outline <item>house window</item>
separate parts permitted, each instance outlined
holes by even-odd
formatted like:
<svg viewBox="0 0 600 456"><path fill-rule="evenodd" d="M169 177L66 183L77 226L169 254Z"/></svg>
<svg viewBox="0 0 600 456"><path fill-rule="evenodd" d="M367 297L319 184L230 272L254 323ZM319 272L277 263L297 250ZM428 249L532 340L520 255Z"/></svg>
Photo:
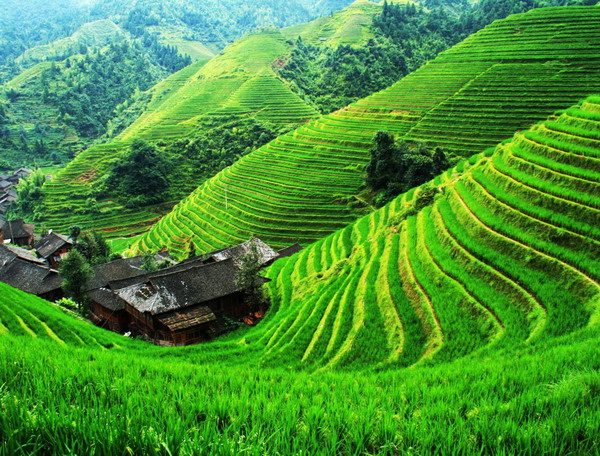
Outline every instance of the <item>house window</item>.
<svg viewBox="0 0 600 456"><path fill-rule="evenodd" d="M200 330L196 330L196 331L189 332L186 334L186 338L188 341L196 339L198 339L201 337L202 333Z"/></svg>

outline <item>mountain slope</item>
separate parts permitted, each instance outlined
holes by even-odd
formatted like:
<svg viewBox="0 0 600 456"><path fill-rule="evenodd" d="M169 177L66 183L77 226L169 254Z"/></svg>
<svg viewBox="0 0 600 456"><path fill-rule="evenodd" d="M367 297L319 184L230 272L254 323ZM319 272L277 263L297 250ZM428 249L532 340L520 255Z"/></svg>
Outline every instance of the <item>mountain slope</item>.
<svg viewBox="0 0 600 456"><path fill-rule="evenodd" d="M325 43L330 46L345 45L362 46L373 36L370 27L374 15L380 13L383 5L367 0L357 0L347 7L328 16L324 16L312 22L288 27L282 30L282 34L294 40L299 36L309 44L318 45Z"/></svg>
<svg viewBox="0 0 600 456"><path fill-rule="evenodd" d="M108 454L240 454L392 454L452 452L460 454L593 454L598 447L600 304L600 235L597 222L600 215L600 96L595 96L515 137L492 152L480 155L353 224L289 258L277 261L269 270L272 307L262 324L197 347L158 348L102 331L68 317L48 303L0 284L0 402L3 412L0 429L6 453L86 453L94 442L96 451ZM112 429L110 439L104 438L108 426Z"/></svg>
<svg viewBox="0 0 600 456"><path fill-rule="evenodd" d="M15 166L30 166L50 163L66 163L77 153L105 134L109 120L113 119L118 109L142 98L141 93L172 73L190 63L190 59L177 54L175 48L163 46L149 36L138 40L108 19L86 24L70 36L47 45L31 48L21 56L20 61L39 62L21 73L1 87L6 99L6 117L0 123L0 146L4 157Z"/></svg>
<svg viewBox="0 0 600 456"><path fill-rule="evenodd" d="M515 136L511 142L497 146L493 154L478 156L437 178L434 182L403 195L384 208L318 242L288 260L277 262L269 272L273 302L272 317L259 329L266 359L320 366L410 365L426 359L447 360L466 355L482 348L504 348L565 334L600 322L600 142L600 97L590 97L584 103Z"/></svg>
<svg viewBox="0 0 600 456"><path fill-rule="evenodd" d="M110 20L105 19L92 22L86 23L70 36L53 42L49 44L36 46L28 49L16 59L18 63L22 61L40 61L62 59L63 57L78 54L81 47L102 47L125 39L125 34L123 30Z"/></svg>
<svg viewBox="0 0 600 456"><path fill-rule="evenodd" d="M159 216L152 208L133 211L123 211L123 207L109 199L104 202L100 213L85 213L86 200L94 195L99 179L105 176L113 162L128 150L133 140L140 139L153 142L189 139L203 129L206 122L225 121L246 116L253 116L260 120L276 121L280 125L297 125L317 116L316 111L305 103L278 79L271 68L272 62L289 50L289 45L278 30L267 30L250 34L230 45L219 55L206 64L198 62L178 72L151 89L151 99L142 115L112 142L94 146L80 154L52 181L45 185L44 223L62 231L75 222L93 228L110 228L113 233L122 225L127 232L134 232ZM192 182L188 182L187 193L196 186Z"/></svg>
<svg viewBox="0 0 600 456"><path fill-rule="evenodd" d="M298 242L306 245L344 226L358 216L355 207L362 205L355 197L363 182L363 171L373 136L378 130L386 130L407 139L423 139L457 153L467 156L492 145L536 121L600 88L600 32L596 25L600 17L600 8L567 7L535 10L499 21L479 32L391 87L335 113L321 118L268 144L219 174L201 186L139 240L132 251L149 251L167 247L171 252L182 255L192 239L198 252L203 252L235 243L256 235L277 246Z"/></svg>

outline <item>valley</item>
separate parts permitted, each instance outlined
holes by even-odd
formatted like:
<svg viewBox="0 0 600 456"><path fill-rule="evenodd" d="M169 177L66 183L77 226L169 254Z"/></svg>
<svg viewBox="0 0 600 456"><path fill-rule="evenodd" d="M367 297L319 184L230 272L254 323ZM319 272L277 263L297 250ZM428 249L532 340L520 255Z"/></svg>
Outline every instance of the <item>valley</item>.
<svg viewBox="0 0 600 456"><path fill-rule="evenodd" d="M249 1L53 0L43 5L36 0L19 28L14 14L0 5L0 185L3 220L0 224L0 455L128 455L592 455L600 453L600 4L594 0L479 0L368 1L268 0L258 5ZM70 115L67 110L74 94L82 101ZM86 137L84 125L97 128Z"/></svg>

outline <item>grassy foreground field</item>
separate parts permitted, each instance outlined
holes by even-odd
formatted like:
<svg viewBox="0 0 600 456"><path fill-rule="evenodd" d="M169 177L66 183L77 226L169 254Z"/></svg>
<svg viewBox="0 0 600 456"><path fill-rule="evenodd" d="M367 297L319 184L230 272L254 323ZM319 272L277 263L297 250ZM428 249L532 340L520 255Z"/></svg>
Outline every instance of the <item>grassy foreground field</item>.
<svg viewBox="0 0 600 456"><path fill-rule="evenodd" d="M355 220L360 203L355 197L364 181L364 170L373 136L378 130L387 130L403 138L427 141L463 156L469 156L487 148L591 93L600 92L600 9L596 7L541 8L498 21L472 36L389 88L330 115L322 117L278 138L223 171L202 185L138 240L131 251L151 251L166 247L174 254L184 256L186 247L192 239L199 253L236 243L255 234L276 247L296 242L307 245Z"/></svg>
<svg viewBox="0 0 600 456"><path fill-rule="evenodd" d="M600 286L600 234L597 223L600 213L600 98L596 95L499 145L493 153L482 154L289 258L279 260L268 271L272 306L264 322L204 345L177 349L162 349L108 333L65 315L51 304L0 285L0 454L250 454L254 455L347 454L467 454L584 455L600 453Z"/></svg>
<svg viewBox="0 0 600 456"><path fill-rule="evenodd" d="M596 454L599 450L600 364L597 351L600 335L596 327L515 351L504 351L437 366L376 373L292 372L286 369L261 369L240 360L241 365L223 365L217 355L211 363L197 361L193 350L179 356L135 355L126 352L66 348L23 337L0 337L0 455L26 454L265 455L348 455L511 454L534 455Z"/></svg>

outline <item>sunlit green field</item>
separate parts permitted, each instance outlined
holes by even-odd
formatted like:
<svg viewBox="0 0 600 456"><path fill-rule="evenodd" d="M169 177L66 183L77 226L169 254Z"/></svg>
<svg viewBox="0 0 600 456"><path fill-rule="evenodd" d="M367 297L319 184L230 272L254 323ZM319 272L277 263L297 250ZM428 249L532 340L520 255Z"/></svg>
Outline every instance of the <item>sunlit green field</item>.
<svg viewBox="0 0 600 456"><path fill-rule="evenodd" d="M398 197L392 203L290 257L278 261L266 271L271 307L264 321L254 328L245 328L210 343L187 348L161 348L104 331L45 302L0 283L0 454L253 454L257 455L344 454L465 454L586 455L600 452L600 275L600 234L597 223L600 212L600 96L591 97L489 151L474 157L425 185Z"/></svg>

